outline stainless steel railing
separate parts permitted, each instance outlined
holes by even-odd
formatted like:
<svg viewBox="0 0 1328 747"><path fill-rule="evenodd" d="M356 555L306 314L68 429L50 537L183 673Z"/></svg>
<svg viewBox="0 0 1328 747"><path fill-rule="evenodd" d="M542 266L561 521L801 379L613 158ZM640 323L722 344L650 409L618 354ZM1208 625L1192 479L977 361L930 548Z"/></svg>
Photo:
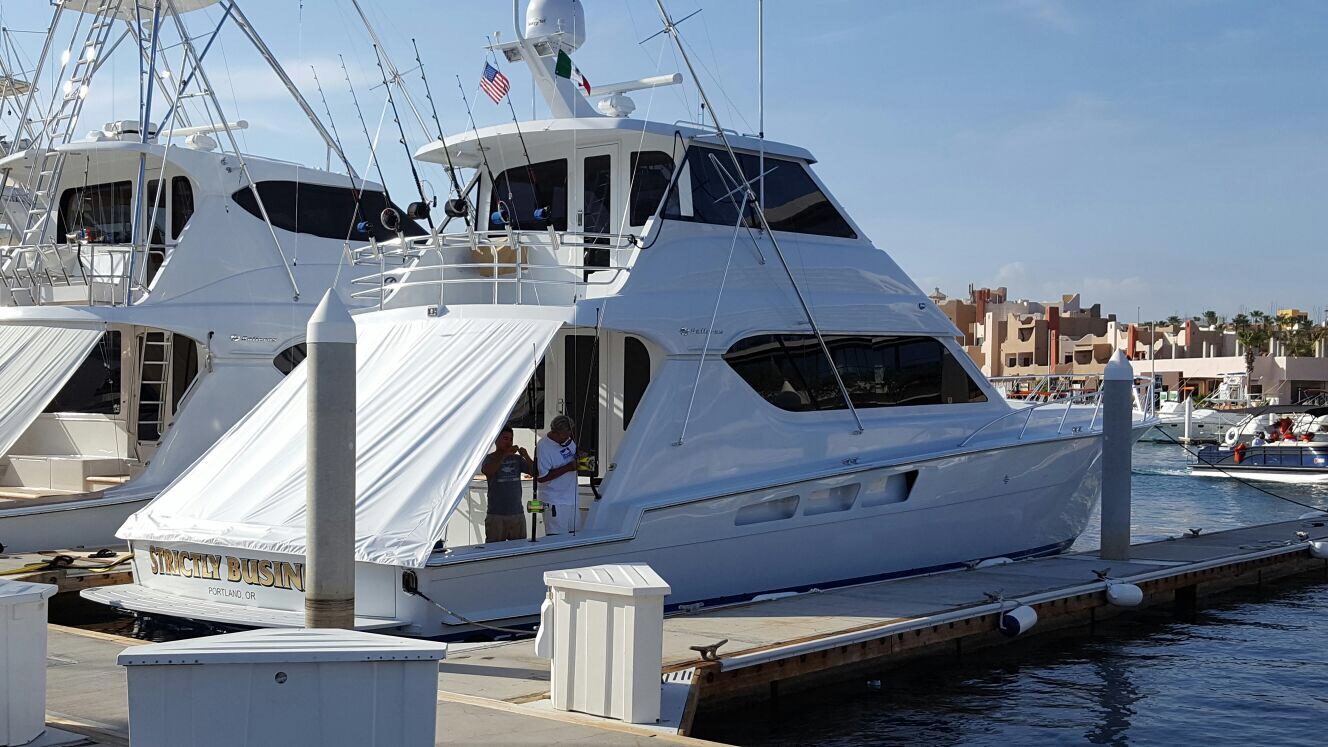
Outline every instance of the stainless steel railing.
<svg viewBox="0 0 1328 747"><path fill-rule="evenodd" d="M166 247L145 247L119 244L71 243L48 243L44 244L11 246L0 249L0 275L14 303L22 305L39 305L53 303L85 302L89 305L127 305L133 302L135 292L143 290L149 257L154 255L164 260ZM57 293L60 288L86 290L85 294ZM133 267L135 278L129 277Z"/></svg>

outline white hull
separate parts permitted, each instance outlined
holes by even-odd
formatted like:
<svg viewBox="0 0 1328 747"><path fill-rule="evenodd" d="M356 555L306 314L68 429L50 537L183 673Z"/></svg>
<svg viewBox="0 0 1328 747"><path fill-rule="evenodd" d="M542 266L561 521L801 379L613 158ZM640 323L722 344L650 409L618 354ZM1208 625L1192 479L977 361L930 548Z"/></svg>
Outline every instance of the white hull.
<svg viewBox="0 0 1328 747"><path fill-rule="evenodd" d="M0 511L0 543L4 544L4 552L36 552L57 549L123 547L126 543L114 534L130 515L147 504L154 494L138 496L93 498Z"/></svg>
<svg viewBox="0 0 1328 747"><path fill-rule="evenodd" d="M1232 469L1228 468L1224 471L1215 469L1200 469L1190 468L1191 476L1236 479L1249 481L1270 482L1286 484L1311 484L1328 483L1328 471L1322 473L1303 470L1299 471L1283 471L1263 469Z"/></svg>
<svg viewBox="0 0 1328 747"><path fill-rule="evenodd" d="M629 536L582 531L581 535L468 548L415 571L420 590L456 615L400 590L401 569L360 563L357 606L362 628L391 626L399 633L427 637L460 636L478 630L466 621L507 624L532 619L545 595L543 572L606 563L645 562L672 584L668 605L739 601L762 593L844 585L888 577L932 572L991 557L1044 555L1064 551L1085 528L1099 493L1100 437L1088 436L983 449L914 464L862 470L767 489L644 509ZM114 587L86 592L86 596L125 608L237 625L300 625L304 596L293 590L241 587L235 596L219 594L217 581L152 574L148 547L135 543L136 585L123 595ZM764 520L741 524L755 505L775 506L797 495L797 508L788 517L772 510ZM208 553L228 552L221 548L161 543L154 547ZM898 491L907 473L918 470L911 494ZM851 504L838 508L834 499L854 491L847 486L857 486Z"/></svg>

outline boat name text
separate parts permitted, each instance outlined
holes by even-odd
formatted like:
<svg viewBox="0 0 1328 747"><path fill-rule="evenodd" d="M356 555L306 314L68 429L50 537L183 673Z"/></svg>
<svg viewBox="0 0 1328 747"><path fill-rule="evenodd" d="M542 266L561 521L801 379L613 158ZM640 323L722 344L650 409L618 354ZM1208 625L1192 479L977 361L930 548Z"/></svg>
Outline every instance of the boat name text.
<svg viewBox="0 0 1328 747"><path fill-rule="evenodd" d="M177 576L275 588L304 591L304 563L300 563L192 552L149 546L150 570L153 575Z"/></svg>

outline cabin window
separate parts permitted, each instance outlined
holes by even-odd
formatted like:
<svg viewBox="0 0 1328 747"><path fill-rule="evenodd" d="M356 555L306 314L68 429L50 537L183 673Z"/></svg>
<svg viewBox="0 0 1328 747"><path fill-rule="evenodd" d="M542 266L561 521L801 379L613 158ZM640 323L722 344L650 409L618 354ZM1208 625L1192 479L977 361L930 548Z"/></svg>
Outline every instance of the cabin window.
<svg viewBox="0 0 1328 747"><path fill-rule="evenodd" d="M70 188L64 191L61 196L57 222L57 232L60 240L69 240L71 234L78 234L72 239L86 243L107 244L126 244L132 241L134 192L131 181L126 181Z"/></svg>
<svg viewBox="0 0 1328 747"><path fill-rule="evenodd" d="M651 375L651 364L649 352L645 345L640 339L628 336L624 340L623 367L623 429L627 428L649 384Z"/></svg>
<svg viewBox="0 0 1328 747"><path fill-rule="evenodd" d="M599 434L600 379L599 374L599 337L588 335L569 335L564 338L564 413L572 418L574 424L573 437L580 451L594 454L598 452Z"/></svg>
<svg viewBox="0 0 1328 747"><path fill-rule="evenodd" d="M171 196L171 240L178 240L184 228L194 213L194 197L191 183L187 177L177 176L172 179Z"/></svg>
<svg viewBox="0 0 1328 747"><path fill-rule="evenodd" d="M491 193L489 230L503 230L508 223L516 230L536 230L551 227L558 231L566 231L568 224L568 167L565 158L511 168L496 177Z"/></svg>
<svg viewBox="0 0 1328 747"><path fill-rule="evenodd" d="M753 187L759 194L760 158L755 154L739 153L743 174L735 174L731 156L724 150L694 146L689 148L685 164L691 177L679 180L669 198L663 217L680 220L732 226L738 224L738 210L743 201L743 178L753 180ZM766 155L764 165L765 214L772 230L855 239L855 232L813 180L803 163ZM678 189L690 189L692 210L683 210ZM759 221L749 206L742 225L757 227Z"/></svg>
<svg viewBox="0 0 1328 747"><path fill-rule="evenodd" d="M855 408L869 408L983 402L987 400L981 389L938 339L923 337L832 335L824 339ZM788 411L845 410L845 403L816 336L801 334L772 334L750 337L735 343L723 357L733 370L771 404Z"/></svg>
<svg viewBox="0 0 1328 747"><path fill-rule="evenodd" d="M632 153L632 178L630 194L630 225L638 227L644 225L653 216L667 193L673 176L674 160L670 154L659 151L647 151ZM677 210L676 204L671 204L673 210Z"/></svg>
<svg viewBox="0 0 1328 747"><path fill-rule="evenodd" d="M298 365L304 361L307 356L307 348L305 343L300 343L287 348L274 357L273 364L283 375L289 375Z"/></svg>
<svg viewBox="0 0 1328 747"><path fill-rule="evenodd" d="M88 356L43 411L50 413L68 412L73 413L118 414L121 408L121 334L113 331L104 334Z"/></svg>
<svg viewBox="0 0 1328 747"><path fill-rule="evenodd" d="M542 358L538 363L534 372L525 387L523 392L514 406L507 423L508 427L541 430L545 427L544 409L545 397L545 363Z"/></svg>
<svg viewBox="0 0 1328 747"><path fill-rule="evenodd" d="M184 334L174 333L172 337L172 347L171 403L173 413L178 411L179 404L197 376L199 369L199 356L198 343Z"/></svg>
<svg viewBox="0 0 1328 747"><path fill-rule="evenodd" d="M256 186L273 227L291 232L338 240L368 237L358 226L362 221L371 224L373 239L386 241L396 238L396 234L382 227L379 215L387 207L393 207L402 217L402 233L409 237L426 235L426 231L413 221L405 218L405 211L388 203L384 193L376 191L356 191L349 188L285 181L263 181ZM250 188L244 187L233 194L232 199L247 212L261 220L262 214Z"/></svg>

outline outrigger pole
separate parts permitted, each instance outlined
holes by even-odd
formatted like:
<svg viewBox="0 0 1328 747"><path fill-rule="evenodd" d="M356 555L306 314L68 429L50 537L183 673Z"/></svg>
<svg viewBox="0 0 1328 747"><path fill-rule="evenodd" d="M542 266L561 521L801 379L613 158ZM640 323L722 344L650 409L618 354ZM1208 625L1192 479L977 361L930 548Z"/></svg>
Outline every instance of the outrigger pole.
<svg viewBox="0 0 1328 747"><path fill-rule="evenodd" d="M864 432L862 421L856 410L822 333L778 242L768 222L764 207L760 202L743 170L737 154L730 142L713 106L682 42L676 27L666 9L662 0L656 0L666 31L672 39L696 86L705 108L711 119L721 141L730 158L747 196L746 201L754 206L754 211L760 221L762 230L766 233L790 282L807 320L829 365L841 395L857 426L856 435Z"/></svg>

